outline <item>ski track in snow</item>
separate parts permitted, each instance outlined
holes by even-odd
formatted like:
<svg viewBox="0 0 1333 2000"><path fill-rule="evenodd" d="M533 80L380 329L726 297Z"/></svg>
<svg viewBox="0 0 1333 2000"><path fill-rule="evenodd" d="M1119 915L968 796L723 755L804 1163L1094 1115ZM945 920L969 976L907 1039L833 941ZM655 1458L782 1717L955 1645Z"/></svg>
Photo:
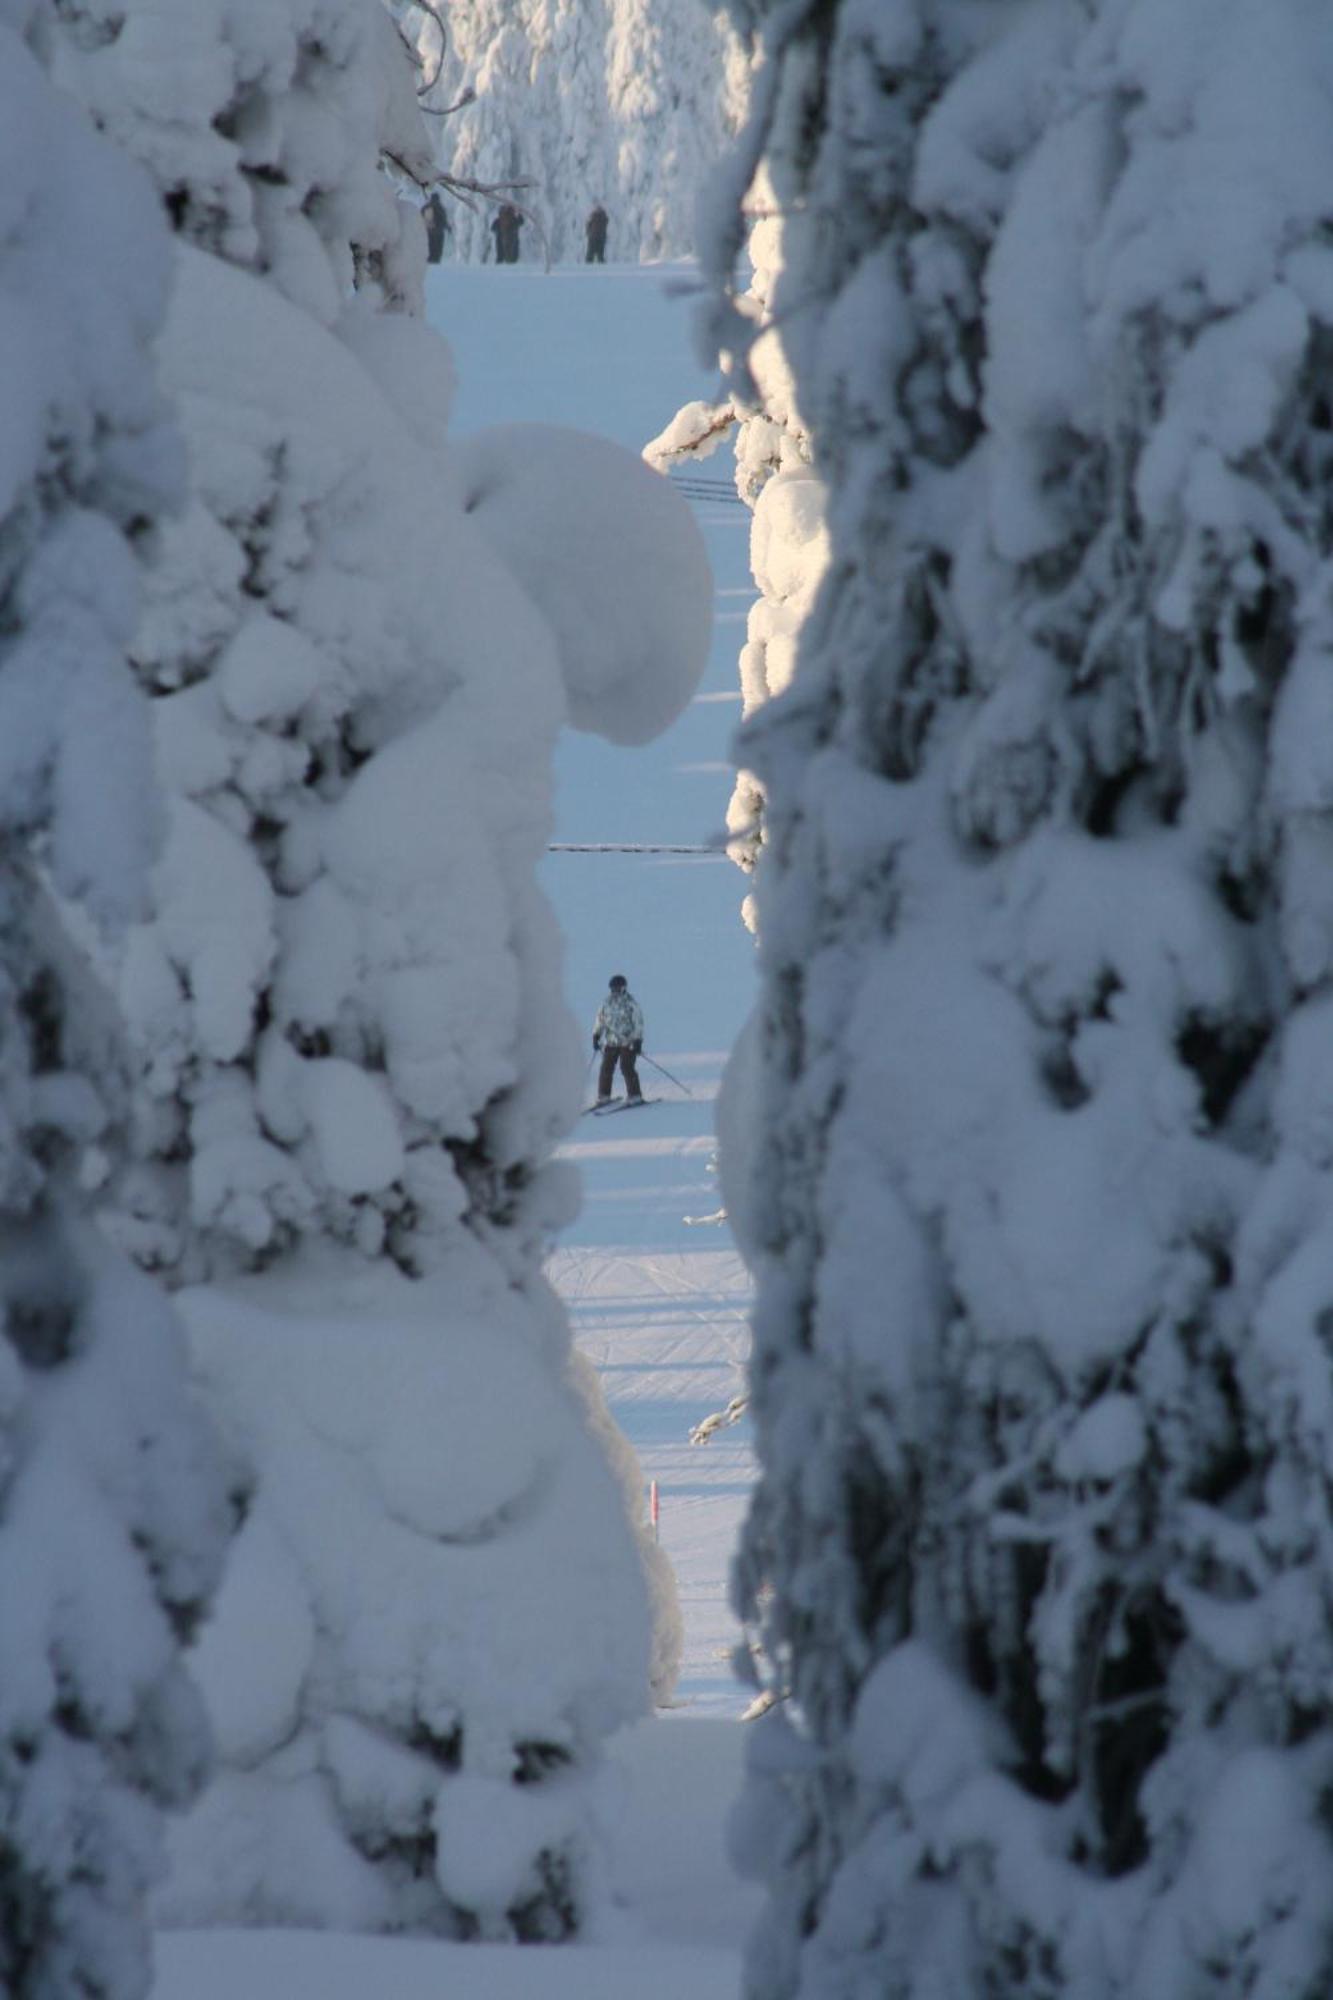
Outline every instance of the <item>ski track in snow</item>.
<svg viewBox="0 0 1333 2000"><path fill-rule="evenodd" d="M644 1064L645 1089L660 1099L632 1120L583 1119L561 1152L584 1176L584 1211L552 1256L548 1271L571 1311L578 1343L598 1369L613 1413L638 1453L646 1482L659 1481L662 1541L676 1566L687 1635L676 1719L737 1718L749 1699L726 1661L740 1634L727 1605L727 1574L753 1468L746 1422L691 1447L689 1430L740 1389L746 1350L747 1277L726 1226L686 1221L717 1212L712 1111L724 1060L750 1006L754 946L738 915L746 880L724 856L567 850L549 855L543 877L566 939L566 994L579 1019L589 1025L612 971L623 969L648 1018L647 1049L691 1094ZM555 420L598 430L637 451L689 398L711 394L714 382L691 361L687 300L667 294L681 267L612 268L598 295L607 342L595 355L545 326L575 301L584 327L591 323L585 288L601 275L445 266L432 276L432 312L455 346L460 386L455 422L462 432L487 423L497 403L508 418ZM723 826L731 787L730 738L737 717L740 623L755 595L748 564L749 511L704 498L694 506L714 571L714 636L707 672L686 715L656 743L628 751L568 730L559 753L556 843L708 844Z"/></svg>
<svg viewBox="0 0 1333 2000"><path fill-rule="evenodd" d="M749 1441L740 1425L700 1446L689 1444L689 1429L738 1393L748 1341L746 1322L747 1276L734 1249L660 1248L619 1251L593 1245L561 1248L548 1268L572 1315L579 1344L596 1367L614 1417L636 1448L646 1481L658 1481L661 1537L675 1568L685 1627L685 1649L678 1693L682 1717L736 1717L746 1700L727 1663L740 1634L726 1602L726 1569L753 1473ZM615 1163L599 1160L597 1170L611 1174Z"/></svg>
<svg viewBox="0 0 1333 2000"><path fill-rule="evenodd" d="M682 1717L737 1717L748 1699L727 1664L741 1634L727 1603L727 1571L754 1470L747 1425L737 1425L700 1446L689 1444L690 1429L740 1391L748 1345L749 1279L724 1223L702 1229L685 1218L717 1211L712 1115L717 1077L678 1054L664 1059L695 1093L647 1109L629 1137L618 1127L586 1137L594 1120L585 1120L562 1153L579 1167L584 1181L584 1214L548 1262L548 1273L571 1313L578 1344L597 1369L610 1409L637 1452L646 1482L658 1481L661 1536L676 1572L686 1630L679 1694Z"/></svg>
<svg viewBox="0 0 1333 2000"><path fill-rule="evenodd" d="M729 1657L741 1634L727 1604L727 1574L754 1467L746 1420L693 1447L689 1430L739 1391L747 1349L748 1278L718 1208L711 1117L723 1063L750 1006L754 948L739 919L745 880L720 853L553 852L543 878L566 939L565 997L588 1026L613 970L624 970L647 1015L647 1047L691 1092L646 1069L657 1103L629 1130L584 1119L561 1150L584 1177L584 1210L553 1252L548 1268L620 1426L660 1497L660 1535L676 1570L686 1636L678 1705L624 1733L612 1749L624 1802L615 1846L620 1908L602 1941L579 1947L492 1947L295 1932L181 1933L161 1937L154 2000L433 2000L734 2000L739 1984L739 1948L758 1896L734 1877L723 1846L726 1815L739 1789L748 1692L733 1676ZM711 394L714 382L693 364L687 304L665 289L680 267L616 267L575 274L444 265L428 275L429 316L449 338L458 364L457 432L522 420L569 423L639 449L686 400ZM686 715L656 743L629 751L568 730L559 753L556 842L709 845L725 822L743 607L754 595L748 568L748 512L702 501L694 506L714 567L716 621L708 672ZM597 285L605 344L590 352L587 286Z"/></svg>

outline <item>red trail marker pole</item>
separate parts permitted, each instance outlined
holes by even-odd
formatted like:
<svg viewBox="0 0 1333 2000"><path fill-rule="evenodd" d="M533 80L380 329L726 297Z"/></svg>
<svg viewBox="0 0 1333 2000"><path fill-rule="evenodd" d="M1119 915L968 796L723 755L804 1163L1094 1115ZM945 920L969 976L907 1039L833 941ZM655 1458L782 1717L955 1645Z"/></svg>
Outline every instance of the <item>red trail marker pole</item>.
<svg viewBox="0 0 1333 2000"><path fill-rule="evenodd" d="M655 1542L660 1541L660 1500L658 1482L654 1477L650 1482L649 1497L649 1514Z"/></svg>

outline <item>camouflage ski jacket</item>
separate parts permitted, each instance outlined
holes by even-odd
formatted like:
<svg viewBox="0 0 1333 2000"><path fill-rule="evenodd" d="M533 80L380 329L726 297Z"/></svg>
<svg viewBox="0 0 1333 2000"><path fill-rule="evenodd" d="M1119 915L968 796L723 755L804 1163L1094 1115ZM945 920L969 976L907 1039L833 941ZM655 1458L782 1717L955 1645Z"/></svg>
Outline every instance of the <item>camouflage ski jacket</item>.
<svg viewBox="0 0 1333 2000"><path fill-rule="evenodd" d="M619 993L609 994L598 1010L594 1024L594 1034L611 1047L627 1047L644 1037L644 1019L642 1011L634 997L627 990Z"/></svg>

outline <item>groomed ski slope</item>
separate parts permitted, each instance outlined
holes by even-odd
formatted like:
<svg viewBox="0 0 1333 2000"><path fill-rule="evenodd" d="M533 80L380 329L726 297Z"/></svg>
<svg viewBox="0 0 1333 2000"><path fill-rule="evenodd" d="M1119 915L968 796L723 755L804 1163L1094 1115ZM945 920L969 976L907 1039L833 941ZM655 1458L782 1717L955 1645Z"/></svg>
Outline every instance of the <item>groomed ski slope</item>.
<svg viewBox="0 0 1333 2000"><path fill-rule="evenodd" d="M729 498L728 467L720 455L704 467L696 514L708 542L716 586L714 644L703 686L685 716L657 743L632 751L568 732L559 756L556 845L545 883L566 938L566 998L588 1029L611 972L624 971L647 1016L647 1050L684 1088L643 1064L644 1087L661 1101L627 1117L582 1120L564 1150L584 1178L584 1209L553 1254L550 1270L620 1424L660 1497L660 1533L677 1573L686 1637L677 1706L627 1732L617 1745L612 1817L620 1899L597 1942L575 1947L483 1947L299 1932L177 1933L158 1939L157 2000L550 2000L734 2000L754 1893L733 1878L724 1849L724 1819L739 1786L745 1698L727 1663L738 1634L726 1604L726 1571L753 1470L745 1421L691 1446L690 1429L738 1392L745 1351L746 1275L723 1222L713 1168L712 1108L724 1059L750 1005L754 948L738 917L744 878L718 853L652 852L715 844L730 789L728 742L739 713L736 662L750 598L747 512ZM688 302L672 292L689 273L652 268L444 267L428 276L430 316L451 341L458 368L457 430L526 421L572 424L638 449L685 401L713 387L691 357Z"/></svg>

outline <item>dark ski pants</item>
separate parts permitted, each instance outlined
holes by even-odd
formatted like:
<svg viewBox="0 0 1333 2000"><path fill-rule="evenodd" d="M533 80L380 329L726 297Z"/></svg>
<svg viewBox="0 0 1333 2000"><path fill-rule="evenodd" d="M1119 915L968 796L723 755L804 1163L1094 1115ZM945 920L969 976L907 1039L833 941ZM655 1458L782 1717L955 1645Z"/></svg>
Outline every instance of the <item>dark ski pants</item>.
<svg viewBox="0 0 1333 2000"><path fill-rule="evenodd" d="M629 1097L635 1098L641 1095L641 1088L637 1072L635 1051L629 1047L618 1047L610 1044L603 1046L599 1077L598 1096L604 1098L610 1096L617 1060L620 1065Z"/></svg>

